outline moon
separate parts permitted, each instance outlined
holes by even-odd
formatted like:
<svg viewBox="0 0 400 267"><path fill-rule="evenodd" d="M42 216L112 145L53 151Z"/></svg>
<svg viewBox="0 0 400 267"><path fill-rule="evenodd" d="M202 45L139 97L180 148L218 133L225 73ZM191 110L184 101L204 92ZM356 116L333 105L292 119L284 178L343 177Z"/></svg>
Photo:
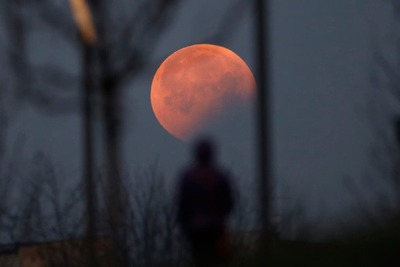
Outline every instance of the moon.
<svg viewBox="0 0 400 267"><path fill-rule="evenodd" d="M185 141L194 137L202 131L208 122L217 120L223 113L228 111L231 107L248 103L254 95L256 88L254 76L245 62L234 52L224 47L210 44L197 44L182 48L173 53L164 60L155 73L151 86L150 98L153 111L155 116L164 129L177 138Z"/></svg>

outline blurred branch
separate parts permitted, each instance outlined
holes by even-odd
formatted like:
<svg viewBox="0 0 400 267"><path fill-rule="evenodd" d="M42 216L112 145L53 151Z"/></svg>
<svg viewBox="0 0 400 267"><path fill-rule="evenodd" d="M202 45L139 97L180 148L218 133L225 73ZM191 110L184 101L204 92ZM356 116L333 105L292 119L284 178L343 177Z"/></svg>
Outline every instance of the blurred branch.
<svg viewBox="0 0 400 267"><path fill-rule="evenodd" d="M229 41L230 38L232 38L232 35L236 33L238 27L242 21L244 17L249 10L250 2L241 0L239 0L230 6L221 17L220 21L218 25L211 34L204 36L200 37L197 43L210 43L222 45ZM159 66L161 62L163 62L168 55L166 55L151 61L143 64L144 71L148 72L152 72L156 70ZM138 58L138 60L145 60L142 58ZM150 74L153 75L153 73Z"/></svg>
<svg viewBox="0 0 400 267"><path fill-rule="evenodd" d="M219 24L211 35L204 37L202 42L209 43L222 44L226 43L229 38L231 38L234 33L237 32L237 29L242 22L243 19L250 7L251 2L249 1L238 0L238 1L230 6L230 8L226 10L222 17Z"/></svg>
<svg viewBox="0 0 400 267"><path fill-rule="evenodd" d="M72 18L69 7L67 1L36 0L30 0L28 3L30 4L29 8L31 9L32 14L38 18L41 24L55 30L55 32L60 34L64 40L71 42L72 41L77 42L77 32L74 24L73 23Z"/></svg>
<svg viewBox="0 0 400 267"><path fill-rule="evenodd" d="M71 7L74 15L75 21L80 32L83 40L87 45L93 45L97 41L96 30L95 30L91 12L86 0L70 0Z"/></svg>
<svg viewBox="0 0 400 267"><path fill-rule="evenodd" d="M394 219L400 212L400 178L399 174L400 166L400 146L396 141L396 136L394 124L395 120L399 115L400 99L400 40L398 32L398 28L400 20L400 5L398 1L394 0L388 0L385 2L391 5L393 12L390 40L384 41L371 38L371 43L372 65L370 71L370 82L373 88L368 96L368 102L366 110L367 123L371 130L372 138L367 160L365 173L363 177L363 184L359 185L353 182L349 178L345 185L355 200L356 204L355 211L361 213L361 219L369 222L370 226L378 226L387 222L388 218ZM366 190L367 196L362 193L361 189ZM393 46L393 50L387 48Z"/></svg>
<svg viewBox="0 0 400 267"><path fill-rule="evenodd" d="M57 87L64 90L70 90L75 87L78 87L80 77L77 75L69 72L59 66L57 66L54 64L43 64L35 67L36 79L45 81L53 87Z"/></svg>
<svg viewBox="0 0 400 267"><path fill-rule="evenodd" d="M155 1L142 3L137 10L137 11L123 30L120 36L119 40L124 40L119 42L120 46L113 50L115 53L110 54L110 59L113 63L115 67L110 73L116 87L120 87L133 77L137 72L145 67L147 63L144 59L144 57L149 55L157 44L156 40L159 36L159 34L167 25L166 20L172 16L171 12L179 1L177 0L159 0ZM133 30L135 29L135 25L142 25L134 31ZM122 39L127 37L129 32L131 37L132 38Z"/></svg>

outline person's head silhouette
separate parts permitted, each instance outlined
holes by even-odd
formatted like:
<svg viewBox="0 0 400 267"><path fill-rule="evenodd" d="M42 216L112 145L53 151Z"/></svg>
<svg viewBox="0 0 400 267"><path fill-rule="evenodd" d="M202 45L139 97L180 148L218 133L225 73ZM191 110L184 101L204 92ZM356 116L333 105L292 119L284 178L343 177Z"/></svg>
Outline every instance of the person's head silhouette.
<svg viewBox="0 0 400 267"><path fill-rule="evenodd" d="M213 163L215 154L215 147L213 143L210 138L203 137L196 142L194 148L194 155L196 162L202 165L210 165Z"/></svg>

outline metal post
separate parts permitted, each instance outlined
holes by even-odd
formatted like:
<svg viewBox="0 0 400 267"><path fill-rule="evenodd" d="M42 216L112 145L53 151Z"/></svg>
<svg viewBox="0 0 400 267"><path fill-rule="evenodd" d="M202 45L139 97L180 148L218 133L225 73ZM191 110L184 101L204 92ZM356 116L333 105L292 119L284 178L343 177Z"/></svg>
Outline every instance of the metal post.
<svg viewBox="0 0 400 267"><path fill-rule="evenodd" d="M96 232L96 225L95 216L96 210L95 187L93 179L94 174L93 145L93 87L94 87L92 71L93 71L94 55L94 45L96 44L97 38L93 20L88 3L84 0L70 0L71 9L79 32L82 43L83 75L83 86L82 109L83 117L82 121L83 137L83 164L83 177L85 181L86 205L86 232L88 244L87 266L97 266L96 261L94 245L94 240Z"/></svg>
<svg viewBox="0 0 400 267"><path fill-rule="evenodd" d="M270 92L270 71L268 62L270 59L269 50L270 52L268 31L269 23L268 0L256 0L254 5L256 36L256 58L257 70L256 75L258 91L257 92L257 110L258 122L257 124L258 144L259 184L260 191L259 193L260 217L263 237L263 241L267 241L270 237L269 233L271 224L271 153L271 147L270 143L271 139L270 134L270 112L269 110L271 106L269 94Z"/></svg>
<svg viewBox="0 0 400 267"><path fill-rule="evenodd" d="M92 101L93 91L93 78L92 74L93 50L90 46L84 43L83 48L83 58L84 62L83 73L84 78L83 82L84 92L82 100L83 120L82 119L84 135L83 151L84 157L84 174L85 180L86 202L86 233L88 241L88 256L89 266L95 266L95 261L94 242L96 226L95 217L96 208L95 193L95 188L93 178L93 170L94 166L93 155L93 105Z"/></svg>
<svg viewBox="0 0 400 267"><path fill-rule="evenodd" d="M117 85L114 73L111 67L110 51L108 45L110 30L107 26L107 0L92 1L93 10L99 19L96 24L96 28L98 35L98 54L100 78L100 90L102 98L102 109L104 133L104 147L106 164L105 187L106 207L109 225L113 238L112 251L116 259L116 265L126 266L128 257L123 245L125 241L124 227L125 219L124 208L122 204L123 199L122 195L121 168L122 163L120 134L121 130L120 97L120 91Z"/></svg>

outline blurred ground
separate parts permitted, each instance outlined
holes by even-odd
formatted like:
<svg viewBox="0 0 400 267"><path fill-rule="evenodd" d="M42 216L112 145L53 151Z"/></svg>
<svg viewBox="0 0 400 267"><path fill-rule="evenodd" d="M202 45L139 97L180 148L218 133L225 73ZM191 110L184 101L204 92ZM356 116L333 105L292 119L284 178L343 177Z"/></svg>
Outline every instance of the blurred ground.
<svg viewBox="0 0 400 267"><path fill-rule="evenodd" d="M400 266L400 224L394 224L383 229L378 229L365 233L354 233L346 238L341 240L322 243L315 243L304 241L276 241L269 250L263 249L259 251L245 255L236 254L235 259L230 266L330 266L334 267L342 266Z"/></svg>

